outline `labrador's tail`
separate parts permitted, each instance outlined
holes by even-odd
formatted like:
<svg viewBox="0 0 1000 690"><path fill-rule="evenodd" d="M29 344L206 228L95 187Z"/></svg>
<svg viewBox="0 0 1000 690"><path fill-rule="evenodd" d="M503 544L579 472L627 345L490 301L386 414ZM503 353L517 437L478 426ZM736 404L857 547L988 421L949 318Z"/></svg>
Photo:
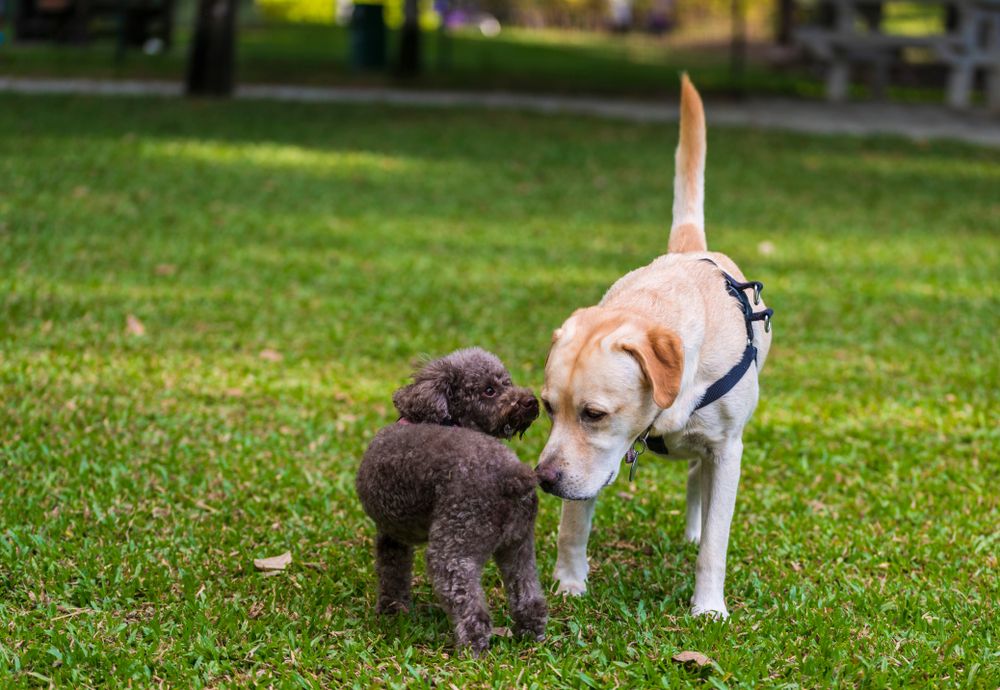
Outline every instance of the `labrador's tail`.
<svg viewBox="0 0 1000 690"><path fill-rule="evenodd" d="M681 253L707 250L704 228L704 173L706 153L706 131L704 110L700 95L686 74L682 74L680 112L680 133L676 156L674 186L673 218L667 251Z"/></svg>

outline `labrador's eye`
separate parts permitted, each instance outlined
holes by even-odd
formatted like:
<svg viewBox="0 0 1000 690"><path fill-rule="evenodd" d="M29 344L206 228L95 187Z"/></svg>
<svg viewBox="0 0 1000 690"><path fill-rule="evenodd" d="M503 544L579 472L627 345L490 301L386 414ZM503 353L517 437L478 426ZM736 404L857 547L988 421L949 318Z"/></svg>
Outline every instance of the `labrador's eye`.
<svg viewBox="0 0 1000 690"><path fill-rule="evenodd" d="M592 408L585 408L582 415L586 420L591 421L598 421L606 417L607 413L603 411Z"/></svg>
<svg viewBox="0 0 1000 690"><path fill-rule="evenodd" d="M493 386L487 386L483 392L483 395L490 398L496 396L496 391Z"/></svg>

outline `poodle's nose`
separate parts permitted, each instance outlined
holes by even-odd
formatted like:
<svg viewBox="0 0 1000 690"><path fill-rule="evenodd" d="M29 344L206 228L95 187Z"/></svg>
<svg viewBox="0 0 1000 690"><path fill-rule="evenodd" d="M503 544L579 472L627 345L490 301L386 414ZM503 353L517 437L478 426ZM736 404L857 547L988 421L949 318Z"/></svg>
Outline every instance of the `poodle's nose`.
<svg viewBox="0 0 1000 690"><path fill-rule="evenodd" d="M532 410L537 411L538 409L538 402L533 394L528 394L519 399L518 404L522 407Z"/></svg>
<svg viewBox="0 0 1000 690"><path fill-rule="evenodd" d="M535 471L541 487L543 491L550 492L556 487L563 475L562 470L552 466L544 466L540 463Z"/></svg>

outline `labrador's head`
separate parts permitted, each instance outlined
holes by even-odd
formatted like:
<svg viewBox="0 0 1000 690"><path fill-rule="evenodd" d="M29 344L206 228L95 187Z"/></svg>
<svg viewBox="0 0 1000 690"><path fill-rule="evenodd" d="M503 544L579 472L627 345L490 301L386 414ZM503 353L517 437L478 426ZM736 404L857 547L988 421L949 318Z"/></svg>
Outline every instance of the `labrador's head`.
<svg viewBox="0 0 1000 690"><path fill-rule="evenodd" d="M679 391L683 366L683 347L678 335L663 327L646 321L622 310L592 307L576 311L554 334L545 370L545 380L542 392L543 405L552 422L551 432L538 464L537 472L542 489L564 499L590 499L616 478L624 455L634 440L648 426L658 410L670 407Z"/></svg>

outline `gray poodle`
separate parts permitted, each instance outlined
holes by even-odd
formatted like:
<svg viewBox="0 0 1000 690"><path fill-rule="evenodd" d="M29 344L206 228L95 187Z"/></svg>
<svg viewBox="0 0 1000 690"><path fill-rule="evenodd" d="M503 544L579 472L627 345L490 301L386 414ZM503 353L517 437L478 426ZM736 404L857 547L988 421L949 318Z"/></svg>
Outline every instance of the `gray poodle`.
<svg viewBox="0 0 1000 690"><path fill-rule="evenodd" d="M538 504L535 475L500 439L523 433L538 416L538 403L530 389L515 387L506 368L495 355L477 348L459 350L427 364L414 374L414 383L396 391L393 400L401 419L379 431L364 455L355 484L364 509L377 525L376 566L379 582L377 610L384 614L405 611L409 606L414 545L427 542L427 570L435 592L455 628L457 646L478 654L488 647L492 626L481 584L482 570L491 555L497 561L517 633L542 640L548 610L537 576L534 548L534 525Z"/></svg>

